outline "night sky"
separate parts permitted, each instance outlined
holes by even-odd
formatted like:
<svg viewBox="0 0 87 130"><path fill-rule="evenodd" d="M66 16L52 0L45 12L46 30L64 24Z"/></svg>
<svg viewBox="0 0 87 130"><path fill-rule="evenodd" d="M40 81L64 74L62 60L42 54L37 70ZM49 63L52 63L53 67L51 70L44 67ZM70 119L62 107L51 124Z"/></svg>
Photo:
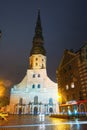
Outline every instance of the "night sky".
<svg viewBox="0 0 87 130"><path fill-rule="evenodd" d="M10 81L7 83L15 84L19 83L22 80L26 73L29 66L29 60L30 52L32 45L33 36L34 36L36 22L37 18L38 8L40 9L42 28L43 29L44 45L47 52L47 72L49 77L54 81L56 81L56 70L64 51L64 49L71 49L78 50L82 45L83 47L83 42L87 40L87 0L0 0L0 28L2 31L2 37L0 40L0 79Z"/></svg>

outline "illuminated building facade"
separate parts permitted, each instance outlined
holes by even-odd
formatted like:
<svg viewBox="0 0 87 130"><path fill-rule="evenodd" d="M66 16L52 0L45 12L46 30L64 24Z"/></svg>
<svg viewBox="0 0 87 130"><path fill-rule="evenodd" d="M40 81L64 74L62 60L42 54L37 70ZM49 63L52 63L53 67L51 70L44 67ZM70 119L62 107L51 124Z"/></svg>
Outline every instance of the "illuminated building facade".
<svg viewBox="0 0 87 130"><path fill-rule="evenodd" d="M58 90L57 83L55 83L49 79L48 75L47 77L46 66L46 59L47 61L46 53L45 49L43 45L44 45L44 41L42 33L41 21L40 16L40 9L38 12L37 22L36 23L35 34L33 38L33 44L32 48L30 52L29 62L30 62L29 68L27 71L26 75L22 81L19 84L15 85L11 88L10 101L10 106L9 104L10 109L10 113L19 114L34 114L45 113L43 114L57 113L58 111Z"/></svg>
<svg viewBox="0 0 87 130"><path fill-rule="evenodd" d="M61 98L60 105L60 112L66 113L67 112L76 114L77 111L82 113L86 111L87 113L87 43L85 43L83 47L82 47L76 52L71 51L73 50L65 50L63 56L59 65L56 72L57 75L58 87L59 94Z"/></svg>
<svg viewBox="0 0 87 130"><path fill-rule="evenodd" d="M81 87L82 97L84 100L87 99L87 44L86 42L83 46L83 47L80 48L77 52L77 56L79 57L79 61L78 65L79 69L80 79Z"/></svg>
<svg viewBox="0 0 87 130"><path fill-rule="evenodd" d="M79 73L78 62L78 58L76 54L71 51L67 50L65 50L64 53L63 57L58 68L57 73L57 78L58 82L59 92L60 93L62 97L61 96L62 100L62 103L66 103L66 102L74 100L78 100L80 97L80 84L79 80L80 78Z"/></svg>

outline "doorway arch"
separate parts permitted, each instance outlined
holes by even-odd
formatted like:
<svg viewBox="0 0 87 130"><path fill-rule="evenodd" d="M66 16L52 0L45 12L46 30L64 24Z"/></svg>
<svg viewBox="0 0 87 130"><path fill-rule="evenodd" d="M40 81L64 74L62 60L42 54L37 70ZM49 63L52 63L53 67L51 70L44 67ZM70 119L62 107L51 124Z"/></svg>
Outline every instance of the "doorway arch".
<svg viewBox="0 0 87 130"><path fill-rule="evenodd" d="M38 109L35 105L34 110L34 115L37 115L38 113Z"/></svg>
<svg viewBox="0 0 87 130"><path fill-rule="evenodd" d="M49 109L50 114L51 113L53 113L53 108L51 106Z"/></svg>
<svg viewBox="0 0 87 130"><path fill-rule="evenodd" d="M86 116L86 111L84 102L83 104L82 102L79 106L80 117L81 116Z"/></svg>

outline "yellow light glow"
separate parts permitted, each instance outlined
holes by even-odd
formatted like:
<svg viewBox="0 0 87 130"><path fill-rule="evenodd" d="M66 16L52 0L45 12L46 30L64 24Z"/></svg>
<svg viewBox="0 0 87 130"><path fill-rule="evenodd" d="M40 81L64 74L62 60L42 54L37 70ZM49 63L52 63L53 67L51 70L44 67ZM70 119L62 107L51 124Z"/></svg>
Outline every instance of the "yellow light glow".
<svg viewBox="0 0 87 130"><path fill-rule="evenodd" d="M5 92L5 87L2 80L1 82L0 80L0 97L4 96Z"/></svg>
<svg viewBox="0 0 87 130"><path fill-rule="evenodd" d="M58 95L58 102L61 103L62 102L62 98L61 95Z"/></svg>

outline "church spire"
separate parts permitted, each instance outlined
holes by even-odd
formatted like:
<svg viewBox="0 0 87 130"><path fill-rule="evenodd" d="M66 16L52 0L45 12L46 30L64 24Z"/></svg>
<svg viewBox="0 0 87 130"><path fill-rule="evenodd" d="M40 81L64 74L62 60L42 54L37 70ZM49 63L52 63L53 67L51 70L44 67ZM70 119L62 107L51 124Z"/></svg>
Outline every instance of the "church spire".
<svg viewBox="0 0 87 130"><path fill-rule="evenodd" d="M43 46L44 41L42 33L41 21L40 14L40 9L38 9L38 13L36 25L35 30L35 34L33 38L33 45L31 50L30 55L35 54L41 54L46 55L46 52Z"/></svg>
<svg viewBox="0 0 87 130"><path fill-rule="evenodd" d="M35 31L35 35L33 39L33 41L37 38L41 38L39 39L43 40L42 31L41 23L40 14L40 9L38 9L38 15L36 25Z"/></svg>

